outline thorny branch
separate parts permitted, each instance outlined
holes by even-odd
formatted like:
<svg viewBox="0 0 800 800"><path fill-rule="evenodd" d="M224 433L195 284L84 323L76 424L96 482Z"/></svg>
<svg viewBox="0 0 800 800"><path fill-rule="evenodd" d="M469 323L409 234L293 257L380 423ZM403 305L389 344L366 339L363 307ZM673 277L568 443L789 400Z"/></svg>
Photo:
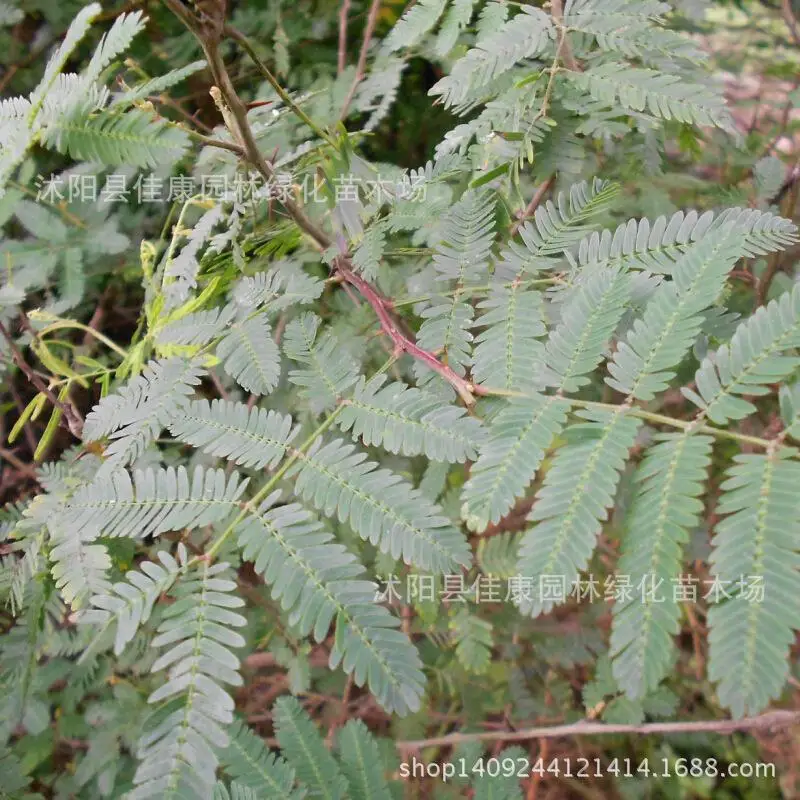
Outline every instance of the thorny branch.
<svg viewBox="0 0 800 800"><path fill-rule="evenodd" d="M197 37L203 48L222 101L229 111L233 137L239 142L242 155L268 180L274 179L274 169L260 152L247 117L247 110L233 86L218 47L219 41L204 34L196 21L179 0L163 0ZM442 362L433 354L421 348L401 331L399 324L393 317L388 303L371 284L354 271L349 254L343 253L336 258L336 268L340 277L359 291L375 312L385 333L389 336L396 349L405 352L424 363L450 383L465 403L469 405L475 402L475 387ZM331 246L332 240L325 231L312 221L298 203L290 198L286 198L284 205L288 213L305 233L323 250ZM244 46L250 56L257 59L245 36L228 25L223 29ZM368 20L362 52L364 62L371 37L370 24ZM260 70L265 74L270 72L258 61ZM372 3L376 9L380 3Z"/></svg>

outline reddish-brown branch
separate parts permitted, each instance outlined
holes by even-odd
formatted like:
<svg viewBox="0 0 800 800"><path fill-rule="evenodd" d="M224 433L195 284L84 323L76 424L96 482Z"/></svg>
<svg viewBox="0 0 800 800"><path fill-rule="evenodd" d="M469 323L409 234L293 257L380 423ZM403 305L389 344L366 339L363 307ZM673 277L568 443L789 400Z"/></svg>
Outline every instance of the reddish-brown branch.
<svg viewBox="0 0 800 800"><path fill-rule="evenodd" d="M351 269L344 258L338 258L336 268L343 279L354 286L375 311L382 329L389 337L398 351L405 352L423 363L450 383L465 403L469 405L475 402L475 386L456 373L447 365L443 363L433 354L420 347L401 331L389 310L390 302L381 296L370 283Z"/></svg>
<svg viewBox="0 0 800 800"><path fill-rule="evenodd" d="M240 143L240 156L246 159L268 180L274 179L274 169L259 150L247 117L247 110L234 88L219 50L218 41L205 35L192 15L178 0L163 0L166 4L196 36L203 47L218 93L230 112L230 126L235 139ZM336 268L342 279L357 289L374 310L385 333L389 336L397 350L405 352L425 364L452 385L464 402L469 405L475 403L475 394L482 394L481 388L474 386L429 352L420 347L401 331L399 324L390 312L390 302L381 296L373 286L353 270L349 256L341 255L336 260ZM322 251L332 244L331 237L307 215L303 208L291 198L285 198L282 203L288 214ZM381 1L373 0L368 17L354 83L344 106L345 111L365 70L367 55ZM246 38L227 24L222 29L250 51Z"/></svg>
<svg viewBox="0 0 800 800"><path fill-rule="evenodd" d="M511 236L515 235L523 223L528 219L533 216L535 212L552 186L555 180L555 175L552 175L539 186L530 202L511 227Z"/></svg>
<svg viewBox="0 0 800 800"><path fill-rule="evenodd" d="M341 74L344 70L346 64L348 15L350 7L350 0L343 0L339 14L337 74Z"/></svg>
<svg viewBox="0 0 800 800"><path fill-rule="evenodd" d="M365 74L366 70L366 63L370 45L374 32L380 8L380 0L372 0L365 28L355 76L344 102L339 117L343 120L346 116L358 86Z"/></svg>

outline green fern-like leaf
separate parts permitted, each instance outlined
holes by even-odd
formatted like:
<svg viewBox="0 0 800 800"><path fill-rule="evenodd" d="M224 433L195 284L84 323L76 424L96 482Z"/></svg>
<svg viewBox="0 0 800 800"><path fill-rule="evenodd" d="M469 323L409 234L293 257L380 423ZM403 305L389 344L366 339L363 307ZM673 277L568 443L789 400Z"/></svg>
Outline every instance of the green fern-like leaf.
<svg viewBox="0 0 800 800"><path fill-rule="evenodd" d="M440 234L442 241L437 247L433 257L433 263L438 277L443 280L455 280L462 283L470 279L480 279L485 275L494 238L494 199L490 193L468 192L450 209L441 224Z"/></svg>
<svg viewBox="0 0 800 800"><path fill-rule="evenodd" d="M788 654L797 630L796 599L800 590L800 560L796 549L800 533L800 465L792 448L773 448L769 453L739 455L727 473L717 511L724 518L717 523L711 559L714 577L721 582L722 591L708 611L710 653L709 677L716 682L719 699L737 717L759 713L783 688L788 672ZM742 581L751 585L761 581L763 597L748 598L746 590L738 584Z"/></svg>
<svg viewBox="0 0 800 800"><path fill-rule="evenodd" d="M711 456L711 437L688 433L659 434L659 442L650 448L635 475L638 489L626 521L626 531L618 572L630 578L630 594L616 599L610 647L613 660L613 673L619 685L631 699L638 700L655 689L670 669L675 650L673 640L679 629L680 605L674 599L675 581L679 578L684 547L703 512L702 494Z"/></svg>
<svg viewBox="0 0 800 800"><path fill-rule="evenodd" d="M296 264L290 261L279 261L270 269L251 276L246 276L236 283L233 293L235 303L242 309L251 311L262 307L270 313L280 311L295 305L308 305L319 297L324 287L323 281L309 275Z"/></svg>
<svg viewBox="0 0 800 800"><path fill-rule="evenodd" d="M543 347L539 339L547 332L542 317L542 299L538 291L523 288L520 284L513 283L509 286L497 285L492 287L488 296L477 305L482 313L475 322L475 326L483 329L477 336L473 356L472 372L475 383L505 390L529 391L538 387L537 374L541 366Z"/></svg>
<svg viewBox="0 0 800 800"><path fill-rule="evenodd" d="M491 522L496 523L510 510L515 499L521 496L538 468L546 450L564 424L566 407L556 398L539 397L529 401L518 401L502 411L489 424L486 438L480 449L480 458L473 466L462 496L464 501L462 516L472 530L481 531ZM578 291L562 324L558 327L545 346L546 368L538 370L540 376L536 379L565 390L577 388L584 382L580 377L591 371L600 359L623 311L628 287L624 276L610 272L594 274Z"/></svg>
<svg viewBox="0 0 800 800"><path fill-rule="evenodd" d="M271 587L272 595L290 615L290 619L302 635L312 634L316 641L325 640L332 622L336 621L337 635L330 661L332 668L341 663L348 673L353 672L357 685L369 684L369 688L387 710L402 713L417 709L424 679L416 650L404 634L396 630L398 622L388 610L374 603L378 586L364 578L364 567L314 519L309 512L297 504L277 505L280 493L273 493L238 528L238 541L245 558L253 561L255 569Z"/></svg>
<svg viewBox="0 0 800 800"><path fill-rule="evenodd" d="M290 323L285 330L284 350L291 359L305 365L306 369L293 370L289 374L289 380L302 388L303 392L313 410L318 413L333 407L344 394L358 380L358 367L352 358L343 351L339 342L330 332L318 336L320 320L316 315L308 313Z"/></svg>
<svg viewBox="0 0 800 800"><path fill-rule="evenodd" d="M248 481L234 472L228 477L223 470L204 469L198 465L190 476L184 466L176 468L136 470L132 476L125 470L117 470L78 490L64 506L60 524L74 530L109 537L127 537L140 538L173 530L198 527L222 520L235 510Z"/></svg>
<svg viewBox="0 0 800 800"><path fill-rule="evenodd" d="M83 119L57 118L48 124L41 135L44 144L75 159L112 166L125 165L144 167L154 167L175 162L182 156L189 144L189 136L185 131L162 120L155 119L148 113L135 109L122 114L103 113Z"/></svg>
<svg viewBox="0 0 800 800"><path fill-rule="evenodd" d="M97 536L95 532L60 524L54 521L49 524L52 544L50 552L51 567L53 578L66 603L77 609L83 606L91 594L107 592L110 586L108 575L111 568L111 561L106 546L96 542Z"/></svg>
<svg viewBox="0 0 800 800"><path fill-rule="evenodd" d="M145 28L145 20L141 11L130 13L122 14L117 17L111 27L102 37L91 58L85 74L92 80L97 80L107 65L115 58L128 49L134 37Z"/></svg>
<svg viewBox="0 0 800 800"><path fill-rule="evenodd" d="M171 345L192 346L204 345L222 333L233 318L235 310L231 305L225 307L194 312L167 323L155 331L155 340L159 346Z"/></svg>
<svg viewBox="0 0 800 800"><path fill-rule="evenodd" d="M520 13L506 22L500 30L484 39L454 64L449 75L439 80L429 91L430 95L440 97L446 108L463 105L472 96L478 94L496 78L509 70L519 61L537 56L542 52L554 36L554 28L550 17L540 9L529 6L523 6Z"/></svg>
<svg viewBox="0 0 800 800"><path fill-rule="evenodd" d="M298 777L309 790L309 797L320 798L327 800L344 800L347 796L347 782L338 765L326 748L320 735L308 715L294 697L281 697L275 702L273 713L276 735L284 756L296 769Z"/></svg>
<svg viewBox="0 0 800 800"><path fill-rule="evenodd" d="M507 579L518 574L517 567L520 543L523 533L506 531L496 535L479 540L476 556L477 562L483 574L499 577L503 579Z"/></svg>
<svg viewBox="0 0 800 800"><path fill-rule="evenodd" d="M744 418L755 412L755 406L741 395L764 395L770 391L770 386L794 373L800 364L800 358L786 353L800 346L800 285L796 284L792 291L784 294L758 310L737 328L729 344L723 346L711 357L706 357L695 375L696 392L687 388L682 389L683 394L700 408L707 417L717 424L723 425L730 421Z"/></svg>
<svg viewBox="0 0 800 800"><path fill-rule="evenodd" d="M469 282L485 280L494 236L494 201L489 193L468 192L450 209L441 224L441 240L433 257L434 269L439 282L453 285L450 297L436 297L428 308L421 313L423 320L417 338L421 347L440 354L440 359L460 374L464 374L470 362L473 336L470 331L474 314L472 306L461 298L463 290ZM423 380L433 375L423 364L414 365L418 374Z"/></svg>
<svg viewBox="0 0 800 800"><path fill-rule="evenodd" d="M414 46L434 27L443 13L448 0L419 0L397 22L384 42L384 46L389 53Z"/></svg>
<svg viewBox="0 0 800 800"><path fill-rule="evenodd" d="M572 392L589 382L587 377L601 361L611 338L623 314L630 291L630 283L628 276L616 270L598 270L591 273L578 287L561 314L561 320L548 339L545 348L544 359L545 365L539 380L545 385L553 386L564 392Z"/></svg>
<svg viewBox="0 0 800 800"><path fill-rule="evenodd" d="M98 3L91 3L82 8L75 16L60 44L49 58L41 80L31 95L31 110L28 122L32 124L38 111L59 75L77 46L87 33L93 20L102 12L102 6Z"/></svg>
<svg viewBox="0 0 800 800"><path fill-rule="evenodd" d="M336 749L341 769L347 780L351 800L391 800L392 796L383 773L383 762L375 739L361 720L349 720L338 733L336 741Z"/></svg>
<svg viewBox="0 0 800 800"><path fill-rule="evenodd" d="M156 96L206 67L206 61L195 61L183 67L178 68L155 78L150 79L135 87L115 97L112 102L111 106L127 107L150 96Z"/></svg>
<svg viewBox="0 0 800 800"><path fill-rule="evenodd" d="M570 72L569 77L576 85L590 93L593 99L610 106L618 102L625 108L635 111L647 111L657 118L701 125L711 125L727 129L732 128L732 122L723 97L698 84L693 84L678 76L612 62L593 67L582 73Z"/></svg>
<svg viewBox="0 0 800 800"><path fill-rule="evenodd" d="M217 346L216 355L222 361L224 370L246 390L261 395L267 394L274 389L280 376L280 355L278 347L273 339L270 325L262 314L233 325Z"/></svg>
<svg viewBox="0 0 800 800"><path fill-rule="evenodd" d="M86 417L83 435L84 441L95 441L108 435L112 440L105 450L108 465L121 466L138 456L187 405L194 386L199 383L204 370L195 363L178 358L171 358L159 361L151 361L144 369L142 373L116 392L103 398Z"/></svg>
<svg viewBox="0 0 800 800"><path fill-rule="evenodd" d="M650 400L667 386L669 381L675 374L675 368L691 345L700 330L703 320L702 312L714 303L721 291L728 273L738 258L741 250L741 235L737 236L728 228L722 228L693 246L675 263L672 282L661 284L645 308L642 318L635 321L624 342L620 343L613 360L608 365L610 376L605 380L613 389L643 400Z"/></svg>
<svg viewBox="0 0 800 800"><path fill-rule="evenodd" d="M425 570L446 573L459 565L467 566L470 562L469 548L463 534L452 525L438 506L429 502L421 493L402 480L398 475L386 469L380 469L353 445L335 439L324 445L320 440L312 450L300 456L299 463L293 470L296 493L313 504L325 516L334 516L350 525L355 532L381 550Z"/></svg>
<svg viewBox="0 0 800 800"><path fill-rule="evenodd" d="M83 613L80 619L81 624L107 624L113 621L116 625L114 645L114 653L119 656L126 646L134 637L139 627L147 622L157 601L161 595L169 590L182 571L187 560L185 548L181 543L179 547L179 558L177 562L167 551L159 551L158 556L159 563L152 561L141 561L138 570L132 570L126 573L126 581L113 584L107 594L94 594L91 599L92 608Z"/></svg>
<svg viewBox="0 0 800 800"><path fill-rule="evenodd" d="M670 6L657 0L577 0L565 3L564 22L570 29L593 35L602 50L619 53L628 57L657 62L667 56L698 60L702 60L703 54L688 38L676 32L655 27L663 22L663 15L670 11Z"/></svg>
<svg viewBox="0 0 800 800"><path fill-rule="evenodd" d="M491 623L472 613L465 607L460 607L450 621L450 627L455 645L456 656L459 662L467 672L478 674L485 672L490 664L493 641Z"/></svg>
<svg viewBox="0 0 800 800"><path fill-rule="evenodd" d="M538 468L548 447L564 425L568 408L567 403L556 397L541 396L513 401L490 421L486 439L480 449L480 456L473 466L462 493L462 517L470 528L477 532L484 530L489 523L497 523L512 507L516 498L522 495Z"/></svg>
<svg viewBox="0 0 800 800"><path fill-rule="evenodd" d="M200 400L194 401L170 424L170 432L178 439L214 456L223 457L241 466L259 469L266 467L273 468L285 454L289 445L296 437L298 429L293 423L291 417L272 410L268 411L237 402L216 399L212 401Z"/></svg>
<svg viewBox="0 0 800 800"><path fill-rule="evenodd" d="M269 796L279 797L283 800L301 800L305 795L304 790L293 788L295 783L295 770L286 760L269 751L262 740L242 720L237 720L229 727L228 734L229 741L226 748L220 751L219 760L225 772L236 780L238 784L257 791L270 792Z"/></svg>
<svg viewBox="0 0 800 800"><path fill-rule="evenodd" d="M475 0L453 0L452 4L444 17L441 27L436 39L434 50L438 56L445 56L453 49L460 33L469 22L472 16L474 7L476 4Z"/></svg>
<svg viewBox="0 0 800 800"><path fill-rule="evenodd" d="M153 664L152 673L169 668L166 682L150 695L148 702L152 704L170 700L139 741L138 752L140 763L134 777L136 787L130 795L135 800L158 797L168 800L187 797L205 800L213 789L218 761L216 749L226 747L229 741L224 728L233 721L233 700L221 684L237 686L243 684L239 672L239 659L229 650L244 646L246 640L237 632L230 629L245 626L246 619L231 609L243 606L245 602L233 593L237 585L230 577L227 563L209 564L203 561L194 573L180 582L172 589L177 601L165 608L163 621L153 642L155 648L168 648Z"/></svg>
<svg viewBox="0 0 800 800"><path fill-rule="evenodd" d="M473 324L474 310L470 303L460 300L460 292L455 292L449 297L437 297L421 314L423 321L417 336L418 345L428 351L438 353L441 361L451 367L456 373L463 375L471 361L471 356L473 336L470 330ZM431 380L436 374L421 362L415 362L415 372L420 383Z"/></svg>
<svg viewBox="0 0 800 800"><path fill-rule="evenodd" d="M577 412L586 422L571 425L563 432L567 443L559 449L539 491L528 519L535 524L527 532L520 545L518 574L533 578L535 596L541 579L547 576L563 576L568 585L587 567L602 526L614 501L617 485L640 426L640 421L625 414L624 406L618 411L588 409ZM551 610L558 600L536 596L530 604L525 600L521 605L523 611L536 615Z"/></svg>
<svg viewBox="0 0 800 800"><path fill-rule="evenodd" d="M380 446L390 452L410 456L422 454L433 460L460 463L475 457L477 445L481 434L481 424L475 419L465 415L464 409L443 403L440 399L426 391L396 383L385 384L385 378L381 376L368 381L362 378L337 419L338 425L369 446Z"/></svg>
<svg viewBox="0 0 800 800"><path fill-rule="evenodd" d="M592 183L584 182L570 186L569 194L560 191L555 201L549 200L540 205L535 211L533 220L525 222L518 230L524 246L512 241L502 253L502 258L496 269L497 276L503 280L518 280L524 275L535 275L542 271L555 268L559 263L557 256L567 253L591 233L590 221L608 209L620 192L619 184L595 179Z"/></svg>
<svg viewBox="0 0 800 800"><path fill-rule="evenodd" d="M637 269L670 275L678 258L696 242L720 228L730 224L733 233L743 235L741 257L753 257L785 248L797 241L796 227L791 221L778 216L753 209L730 208L718 215L710 211L700 214L694 210L687 212L677 211L671 217L661 216L651 223L648 219L626 221L615 229L591 234L580 242L574 263L584 269L591 267L615 267L622 270Z"/></svg>

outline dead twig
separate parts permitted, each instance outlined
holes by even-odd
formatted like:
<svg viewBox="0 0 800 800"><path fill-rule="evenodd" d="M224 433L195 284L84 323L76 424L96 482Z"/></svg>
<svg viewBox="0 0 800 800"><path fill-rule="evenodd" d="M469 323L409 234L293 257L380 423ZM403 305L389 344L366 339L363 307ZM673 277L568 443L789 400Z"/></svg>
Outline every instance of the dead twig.
<svg viewBox="0 0 800 800"><path fill-rule="evenodd" d="M514 732L510 731L459 733L413 741L398 741L395 746L401 751L419 750L432 746L453 746L474 741L499 741L509 742L591 735L705 733L729 734L740 731L761 732L783 729L800 724L800 711L776 710L753 717L748 717L736 720L706 720L679 722L660 722L635 725L601 723L583 720L572 724L531 728Z"/></svg>
<svg viewBox="0 0 800 800"><path fill-rule="evenodd" d="M7 461L21 474L30 479L38 483L38 477L35 470L31 465L24 462L20 459L11 451L0 446L0 458L1 458Z"/></svg>

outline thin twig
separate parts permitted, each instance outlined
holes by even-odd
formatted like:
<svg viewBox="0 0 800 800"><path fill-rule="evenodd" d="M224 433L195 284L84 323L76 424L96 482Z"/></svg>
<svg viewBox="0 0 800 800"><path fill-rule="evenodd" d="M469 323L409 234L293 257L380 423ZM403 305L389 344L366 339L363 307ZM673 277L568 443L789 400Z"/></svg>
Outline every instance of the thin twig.
<svg viewBox="0 0 800 800"><path fill-rule="evenodd" d="M514 236L523 223L528 219L533 216L546 194L552 186L555 180L555 175L551 175L538 188L530 202L511 227L511 235Z"/></svg>
<svg viewBox="0 0 800 800"><path fill-rule="evenodd" d="M38 477L36 471L31 465L24 462L11 451L0 446L0 458L1 458L9 462L17 471L26 477L38 482Z"/></svg>
<svg viewBox="0 0 800 800"><path fill-rule="evenodd" d="M791 0L782 0L781 7L783 18L786 23L792 38L796 46L800 47L800 28L798 27L798 23L793 11Z"/></svg>
<svg viewBox="0 0 800 800"><path fill-rule="evenodd" d="M348 17L350 6L350 0L343 0L339 14L338 44L337 65L337 74L341 74L345 70L347 51L347 37Z"/></svg>
<svg viewBox="0 0 800 800"><path fill-rule="evenodd" d="M276 92L284 104L294 112L312 131L319 138L334 146L335 144L329 135L306 114L301 107L296 104L277 79L259 57L246 36L233 26L225 25L224 32L239 43L260 71Z"/></svg>
<svg viewBox="0 0 800 800"><path fill-rule="evenodd" d="M355 76L341 109L339 117L342 121L346 116L358 86L365 74L366 70L366 63L371 42L377 21L378 13L380 9L380 0L372 0L365 28Z"/></svg>
<svg viewBox="0 0 800 800"><path fill-rule="evenodd" d="M388 304L366 280L352 270L343 258L338 258L337 268L343 279L354 286L375 311L384 332L388 335L398 351L406 352L423 363L450 383L465 403L469 406L475 402L474 386L429 352L421 348L401 331L388 309Z"/></svg>
<svg viewBox="0 0 800 800"><path fill-rule="evenodd" d="M64 403L36 373L23 357L13 338L3 323L0 321L0 333L7 341L13 360L31 384L48 398L53 405L62 411L69 431L75 436L80 438L83 427L83 419L80 414L71 403Z"/></svg>
<svg viewBox="0 0 800 800"><path fill-rule="evenodd" d="M213 130L212 128L185 109L180 103L164 94L149 96L147 99L153 104L158 103L173 109L189 123L197 126L201 128L209 135Z"/></svg>
<svg viewBox="0 0 800 800"><path fill-rule="evenodd" d="M564 63L567 68L573 71L581 71L578 63L576 60L570 45L566 38L566 30L564 26L562 0L551 0L551 14L556 24L562 31L561 39L559 45Z"/></svg>
<svg viewBox="0 0 800 800"><path fill-rule="evenodd" d="M205 145L222 149L232 152L240 157L244 154L241 146L235 143L211 137L206 136L197 132L180 125L181 129L185 131L192 139Z"/></svg>
<svg viewBox="0 0 800 800"><path fill-rule="evenodd" d="M404 751L420 750L432 746L452 746L475 741L498 741L509 742L591 735L699 733L714 733L726 735L740 731L768 731L787 728L800 724L800 711L776 710L753 717L748 717L736 720L708 720L677 722L660 722L635 725L602 723L584 720L571 724L530 728L526 730L464 733L454 733L428 739L396 742L397 750Z"/></svg>

